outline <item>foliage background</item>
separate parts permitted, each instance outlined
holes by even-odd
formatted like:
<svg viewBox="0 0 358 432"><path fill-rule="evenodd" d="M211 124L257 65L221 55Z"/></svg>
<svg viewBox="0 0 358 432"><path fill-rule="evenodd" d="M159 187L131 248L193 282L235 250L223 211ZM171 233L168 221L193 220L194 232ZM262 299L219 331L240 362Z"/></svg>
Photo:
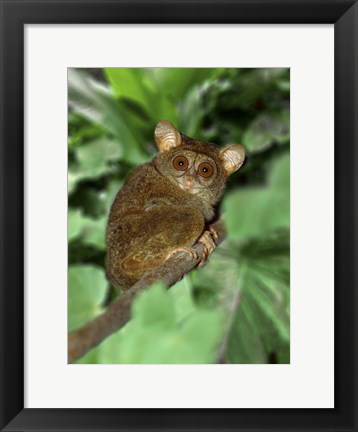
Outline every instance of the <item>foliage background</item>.
<svg viewBox="0 0 358 432"><path fill-rule="evenodd" d="M112 200L128 174L137 165L149 160L156 152L153 135L156 123L163 119L169 120L187 135L222 145L233 143L243 143L247 153L245 165L230 178L222 205L222 214L228 229L227 239L214 253L203 270L193 271L168 291L158 283L139 296L132 308L133 318L126 326L77 362L86 363L290 363L289 223L290 219L289 105L290 89L289 69L270 68L252 69L187 69L183 68L121 69L68 69L68 159L69 163L68 178L69 207L68 218L68 331L74 330L103 311L107 304L120 294L105 278L105 234L106 220Z"/></svg>

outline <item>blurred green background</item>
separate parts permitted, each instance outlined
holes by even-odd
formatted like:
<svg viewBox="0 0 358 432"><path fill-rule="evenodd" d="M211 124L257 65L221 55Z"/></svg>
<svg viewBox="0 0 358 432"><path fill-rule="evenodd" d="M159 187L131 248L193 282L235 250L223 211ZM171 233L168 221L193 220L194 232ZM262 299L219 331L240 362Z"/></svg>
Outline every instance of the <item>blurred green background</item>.
<svg viewBox="0 0 358 432"><path fill-rule="evenodd" d="M133 304L132 319L127 325L81 359L77 363L290 363L290 240L289 233L290 211L290 161L289 132L290 82L289 69L271 68L249 69L222 68L218 69L152 68L134 69L114 68L110 69L68 69L68 204L68 331L74 330L103 311L107 304L121 294L105 280L105 227L110 205L129 172L138 165L151 159L156 152L153 135L157 121L168 119L186 135L223 145L235 143L243 143L248 157L243 167L230 178L221 208L228 232L226 241L215 250L208 263L203 269L193 271L169 290L158 284L141 294Z"/></svg>

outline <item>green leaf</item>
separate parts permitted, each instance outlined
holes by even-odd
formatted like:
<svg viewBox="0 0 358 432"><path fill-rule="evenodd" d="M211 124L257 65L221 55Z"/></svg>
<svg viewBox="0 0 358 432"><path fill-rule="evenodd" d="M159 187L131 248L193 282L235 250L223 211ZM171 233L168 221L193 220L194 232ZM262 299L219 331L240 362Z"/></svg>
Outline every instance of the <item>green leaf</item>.
<svg viewBox="0 0 358 432"><path fill-rule="evenodd" d="M68 99L69 107L75 112L90 121L105 127L109 132L116 133L117 129L116 124L110 120L117 116L115 105L111 99L110 93L102 85L102 88L87 76L85 72L74 68L68 68Z"/></svg>
<svg viewBox="0 0 358 432"><path fill-rule="evenodd" d="M289 154L285 154L273 161L271 170L269 176L269 186L276 190L285 191L288 195L290 191L290 158Z"/></svg>
<svg viewBox="0 0 358 432"><path fill-rule="evenodd" d="M163 97L159 98L152 113L156 123L157 121L164 120L168 120L174 124L174 125L178 125L179 120L178 101L171 100L167 99L164 94Z"/></svg>
<svg viewBox="0 0 358 432"><path fill-rule="evenodd" d="M109 171L108 163L112 161L118 161L123 155L123 151L118 142L104 138L101 138L80 147L76 151L76 156L80 166L80 170L84 172L87 177L97 177Z"/></svg>
<svg viewBox="0 0 358 432"><path fill-rule="evenodd" d="M268 357L261 337L262 337L260 330L255 321L255 312L251 310L250 303L243 299L240 304L239 310L235 316L231 333L227 352L228 362L236 364L264 364L268 362Z"/></svg>
<svg viewBox="0 0 358 432"><path fill-rule="evenodd" d="M256 237L265 236L278 228L285 228L289 227L290 221L290 196L289 192L290 178L290 167L289 156L285 155L279 159L273 164L267 187L253 187L240 189L227 194L224 200L223 205L224 215L228 230L228 234L231 239L241 240Z"/></svg>
<svg viewBox="0 0 358 432"><path fill-rule="evenodd" d="M195 297L198 304L207 308L213 309L223 314L222 327L222 333L219 345L217 349L216 361L222 361L224 358L227 338L230 332L235 313L240 296L241 285L240 280L242 277L242 268L237 263L238 253L238 249L233 248L229 242L224 241L219 247L215 249L208 262L205 267L191 273L191 277L194 288Z"/></svg>
<svg viewBox="0 0 358 432"><path fill-rule="evenodd" d="M193 348L200 346L200 351L196 352L197 359L196 363L205 363L212 362L216 360L213 356L217 349L222 336L224 320L223 312L219 310L198 310L195 314L191 314L184 323L181 329L181 333L183 336Z"/></svg>
<svg viewBox="0 0 358 432"><path fill-rule="evenodd" d="M82 229L82 214L80 210L77 210L69 209L68 214L68 242L80 236Z"/></svg>
<svg viewBox="0 0 358 432"><path fill-rule="evenodd" d="M179 281L168 291L174 305L175 311L175 315L178 322L182 321L185 318L190 314L194 312L196 308L194 301L192 297L192 286L189 278L186 277Z"/></svg>
<svg viewBox="0 0 358 432"><path fill-rule="evenodd" d="M166 96L173 100L178 100L184 97L184 96L192 87L203 83L215 73L215 69L211 68L157 68L152 70L153 73L158 86Z"/></svg>
<svg viewBox="0 0 358 432"><path fill-rule="evenodd" d="M112 180L108 185L107 189L102 193L104 194L103 198L106 211L106 214L109 214L109 211L112 204L114 200L116 195L123 185L123 181L116 180Z"/></svg>
<svg viewBox="0 0 358 432"><path fill-rule="evenodd" d="M274 143L284 144L288 142L290 137L289 122L289 115L283 115L279 116L265 113L255 118L255 119L250 125L244 134L242 140L244 146L249 152L262 150Z"/></svg>
<svg viewBox="0 0 358 432"><path fill-rule="evenodd" d="M133 318L137 320L140 325L144 327L158 324L167 328L174 327L175 323L175 310L174 305L164 286L160 284L156 284L149 290L142 293L134 303L132 308Z"/></svg>
<svg viewBox="0 0 358 432"><path fill-rule="evenodd" d="M87 120L82 116L70 111L68 115L68 141L69 151L71 148L75 148L84 144L89 141L93 141L97 138L101 137L106 133L105 128L98 124L91 122Z"/></svg>
<svg viewBox="0 0 358 432"><path fill-rule="evenodd" d="M202 100L200 88L201 87L195 86L188 92L183 100L180 104L179 111L180 114L178 128L181 130L185 131L187 136L195 137L200 135L201 130L201 124L205 113Z"/></svg>
<svg viewBox="0 0 358 432"><path fill-rule="evenodd" d="M153 105L155 96L148 85L148 79L145 70L138 68L106 68L104 70L109 82L113 88L117 96L130 99L138 103L150 114L152 106Z"/></svg>
<svg viewBox="0 0 358 432"><path fill-rule="evenodd" d="M68 242L69 242L75 239L81 239L82 243L93 246L104 251L105 247L105 235L107 220L107 216L98 219L94 219L84 216L80 210L75 210L69 209L68 228Z"/></svg>
<svg viewBox="0 0 358 432"><path fill-rule="evenodd" d="M107 220L107 216L102 218L98 219L85 218L83 225L83 240L82 238L83 243L90 245L103 250L105 249L105 236Z"/></svg>
<svg viewBox="0 0 358 432"><path fill-rule="evenodd" d="M119 143L114 140L111 140L107 138L100 138L88 143L73 150L76 159L76 163L69 164L68 181L68 185L69 193L75 192L78 182L87 179L96 179L104 175L114 173L116 169L113 163L122 158L123 151Z"/></svg>
<svg viewBox="0 0 358 432"><path fill-rule="evenodd" d="M108 209L107 204L107 189L97 189L93 184L93 187L83 187L79 189L70 197L69 204L70 207L81 208L84 214L90 217L98 218L106 214Z"/></svg>
<svg viewBox="0 0 358 432"><path fill-rule="evenodd" d="M289 79L288 79L282 78L284 79L281 79L276 82L277 88L286 93L289 93L290 91L290 83Z"/></svg>
<svg viewBox="0 0 358 432"><path fill-rule="evenodd" d="M140 141L144 138L137 132L135 128L130 127L128 117L125 112L113 97L112 90L88 77L85 72L71 68L68 71L68 101L70 108L87 119L98 124L102 127L110 134L115 136L123 151L123 159L131 163L135 164L144 162L147 158L146 154L141 147L144 143Z"/></svg>
<svg viewBox="0 0 358 432"><path fill-rule="evenodd" d="M253 115L257 115L257 111L262 109L267 110L279 109L281 105L282 97L276 83L282 79L289 79L289 69L285 68L258 68L256 69L240 69L238 74L227 81L225 90L219 100L221 104L225 104L226 109L231 109L238 108L245 113Z"/></svg>
<svg viewBox="0 0 358 432"><path fill-rule="evenodd" d="M122 329L99 346L96 356L96 361L103 363L137 363L148 364L193 363L209 363L215 361L215 353L221 337L223 317L220 311L197 310L183 314L187 317L182 321L182 312L177 316L174 300L178 294L170 294L160 283L155 285L139 295L132 306L132 320ZM188 306L193 311L193 304Z"/></svg>
<svg viewBox="0 0 358 432"><path fill-rule="evenodd" d="M68 187L69 193L75 192L78 182L87 179L95 179L108 174L116 172L113 163L122 157L122 150L118 142L105 138L101 138L73 150L78 163L69 165L68 180Z"/></svg>
<svg viewBox="0 0 358 432"><path fill-rule="evenodd" d="M226 361L233 363L265 363L272 362L289 363L290 334L289 327L290 323L289 254L289 232L285 230L281 232L274 232L268 237L257 238L241 243L230 241L226 241L216 249L210 258L209 263L202 269L190 274L196 293L206 291L205 303L199 296L200 304L219 307L225 313L224 329L229 338Z"/></svg>
<svg viewBox="0 0 358 432"><path fill-rule="evenodd" d="M73 171L69 166L68 175L68 194L69 194L73 193L76 189L78 182L80 182L83 178L83 173L77 171Z"/></svg>
<svg viewBox="0 0 358 432"><path fill-rule="evenodd" d="M100 268L89 265L78 265L69 267L68 276L68 330L71 331L81 326L88 321L96 316L102 311L102 307L106 294L108 285L104 271Z"/></svg>
<svg viewBox="0 0 358 432"><path fill-rule="evenodd" d="M229 339L228 359L232 363L289 363L290 355L290 264L289 231L282 231L260 240L252 240L244 244L240 249L240 257L237 264L243 273L240 280L241 288L241 301L234 320Z"/></svg>

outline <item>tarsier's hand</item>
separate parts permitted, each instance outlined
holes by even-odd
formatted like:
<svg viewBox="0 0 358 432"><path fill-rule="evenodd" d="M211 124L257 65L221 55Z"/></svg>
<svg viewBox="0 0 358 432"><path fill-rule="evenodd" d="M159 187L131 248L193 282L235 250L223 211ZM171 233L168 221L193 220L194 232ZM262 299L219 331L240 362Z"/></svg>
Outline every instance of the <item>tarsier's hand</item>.
<svg viewBox="0 0 358 432"><path fill-rule="evenodd" d="M225 233L225 228L223 223L220 219L213 224L210 225L208 229L204 231L198 239L197 243L204 245L204 252L198 265L198 269L202 267L207 263L209 257L217 245L217 241L220 236L219 234ZM165 260L167 260L179 252L187 253L192 259L198 259L198 254L193 248L189 247L180 247L171 251L166 255Z"/></svg>
<svg viewBox="0 0 358 432"><path fill-rule="evenodd" d="M198 268L199 268L203 267L206 263L209 257L216 246L215 240L218 238L217 233L210 230L206 230L201 236L198 240L198 243L201 243L204 247L204 252L201 260L198 266Z"/></svg>
<svg viewBox="0 0 358 432"><path fill-rule="evenodd" d="M203 259L199 262L198 268L203 267L206 263L209 257L217 244L217 240L221 237L221 238L226 235L226 231L225 226L222 220L218 219L218 220L211 224L209 227L202 235L198 240L198 242L204 245L205 249Z"/></svg>

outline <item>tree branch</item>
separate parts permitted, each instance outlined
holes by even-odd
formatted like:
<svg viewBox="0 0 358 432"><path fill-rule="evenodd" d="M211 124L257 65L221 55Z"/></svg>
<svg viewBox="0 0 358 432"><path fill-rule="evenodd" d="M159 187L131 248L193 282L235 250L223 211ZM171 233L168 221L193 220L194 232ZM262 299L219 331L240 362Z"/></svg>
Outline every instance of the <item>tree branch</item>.
<svg viewBox="0 0 358 432"><path fill-rule="evenodd" d="M68 337L68 362L71 363L80 358L90 350L98 345L106 338L124 326L129 321L130 317L131 304L138 294L147 288L155 281L162 281L169 287L173 285L180 280L191 270L196 267L201 260L205 251L204 247L201 243L197 243L193 248L199 257L195 259L185 252L179 252L166 261L160 266L147 273L132 287L128 290L123 292L119 298L111 303L103 314L90 321L80 328L70 333ZM219 220L212 225L218 235L215 245L219 245L223 240L225 236L225 229L223 223Z"/></svg>

